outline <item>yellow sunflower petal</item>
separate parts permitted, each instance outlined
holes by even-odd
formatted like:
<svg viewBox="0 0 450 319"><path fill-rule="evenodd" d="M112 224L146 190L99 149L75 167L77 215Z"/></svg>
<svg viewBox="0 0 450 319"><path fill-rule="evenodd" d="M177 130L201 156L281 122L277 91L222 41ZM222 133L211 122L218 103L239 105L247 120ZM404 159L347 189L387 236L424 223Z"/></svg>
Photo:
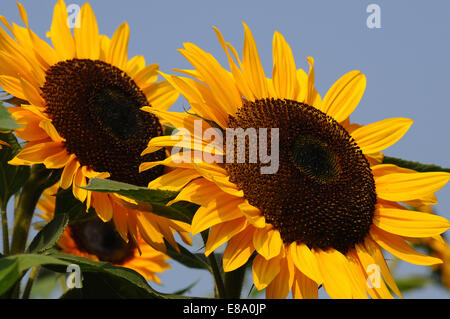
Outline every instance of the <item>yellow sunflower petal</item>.
<svg viewBox="0 0 450 319"><path fill-rule="evenodd" d="M253 243L258 253L268 260L277 256L281 253L281 249L283 244L280 233L278 230L271 228L268 227L264 228L257 228L254 235L253 239Z"/></svg>
<svg viewBox="0 0 450 319"><path fill-rule="evenodd" d="M179 50L182 55L193 65L200 74L204 82L210 89L213 93L213 96L216 102L225 113L228 114L234 115L237 109L242 103L241 97L234 83L230 74L222 68L212 55L208 54L193 44L189 43L184 43L186 50Z"/></svg>
<svg viewBox="0 0 450 319"><path fill-rule="evenodd" d="M199 173L204 177L209 180L213 182L223 191L233 196L239 197L243 197L243 191L239 189L236 184L230 182L229 177L226 171L221 167L219 165L206 163L198 163L193 165Z"/></svg>
<svg viewBox="0 0 450 319"><path fill-rule="evenodd" d="M157 73L156 73L157 67L158 69L158 64L153 64L148 67L156 68L156 69L153 69L152 75L149 75L145 77L142 82L138 81L136 77L139 73L145 69L146 69L145 63L145 58L141 55L137 55L127 61L127 65L124 71L133 79L138 86L138 87L142 87L141 84L145 85L150 78L153 80L151 82L155 81L157 77ZM101 42L103 40L100 40L100 35L99 37L99 41Z"/></svg>
<svg viewBox="0 0 450 319"><path fill-rule="evenodd" d="M377 194L382 199L393 201L404 201L420 199L442 188L450 179L450 173L442 172L426 172L424 173L400 173L390 174L375 178Z"/></svg>
<svg viewBox="0 0 450 319"><path fill-rule="evenodd" d="M151 113L155 115L160 119L169 123L176 128L183 128L189 131L193 137L196 137L203 140L205 130L211 128L210 124L202 120L197 116L190 114L186 113L174 112L169 112L164 110L160 110L150 107L142 107L141 110Z"/></svg>
<svg viewBox="0 0 450 319"><path fill-rule="evenodd" d="M333 84L325 96L322 103L322 111L339 122L346 120L355 109L359 103L363 95L366 85L366 77L359 71L350 71Z"/></svg>
<svg viewBox="0 0 450 319"><path fill-rule="evenodd" d="M364 277L366 281L365 288L371 297L375 299L394 299L382 278L382 273L377 272L380 266L377 262L374 256L372 256L373 250L369 250L363 245L357 245L354 251L349 252L349 255L354 255L355 259L359 260L360 265L363 272Z"/></svg>
<svg viewBox="0 0 450 319"><path fill-rule="evenodd" d="M65 167L65 166L68 162L70 160L70 156L69 155L65 149L64 149L59 152L53 155L46 158L43 162L43 163L47 168L52 169L60 168Z"/></svg>
<svg viewBox="0 0 450 319"><path fill-rule="evenodd" d="M27 98L24 92L23 93L22 85L20 79L15 78L15 77L4 75L0 75L0 84L1 88L10 94L14 96L23 100L27 100Z"/></svg>
<svg viewBox="0 0 450 319"><path fill-rule="evenodd" d="M180 135L171 135L169 136L160 136L152 138L149 142L147 147L141 154L141 156L154 152L164 147L176 146L182 150L186 149L187 150L204 152L210 147L210 143L206 141L188 137ZM215 155L224 155L222 150L215 148Z"/></svg>
<svg viewBox="0 0 450 319"><path fill-rule="evenodd" d="M372 167L371 166L372 172L372 173L376 178L380 177L384 175L398 173L415 173L417 172L411 169L405 168L392 164L379 164Z"/></svg>
<svg viewBox="0 0 450 319"><path fill-rule="evenodd" d="M64 168L61 176L60 185L61 188L65 189L69 188L72 184L73 179L76 172L80 166L79 162L76 158L74 154L71 154L68 162Z"/></svg>
<svg viewBox="0 0 450 319"><path fill-rule="evenodd" d="M322 275L324 288L329 296L334 299L347 299L352 298L353 295L349 277L351 275L346 257L339 252L333 249L327 250L329 251L316 250L312 250L317 259L318 265Z"/></svg>
<svg viewBox="0 0 450 319"><path fill-rule="evenodd" d="M228 119L228 115L217 103L215 99L206 86L199 82L188 78L173 76L161 72L157 72L160 74L176 88L178 92L184 96L194 111L198 115L212 120L223 128L227 128Z"/></svg>
<svg viewBox="0 0 450 319"><path fill-rule="evenodd" d="M368 295L366 291L367 279L366 281L365 272L361 267L360 261L357 256L353 253L352 255L352 250L346 253L346 257L348 261L348 266L351 274L350 279L350 283L352 288L352 294L354 299L368 299Z"/></svg>
<svg viewBox="0 0 450 319"><path fill-rule="evenodd" d="M34 87L39 87L43 84L42 79L40 76L41 72L35 70L28 67L29 63L26 60L19 56L14 56L6 51L2 51L2 53L0 56L0 74L15 77L19 76L19 77L24 79L28 82Z"/></svg>
<svg viewBox="0 0 450 319"><path fill-rule="evenodd" d="M316 90L314 84L315 80L314 59L311 57L307 57L307 62L308 62L310 66L309 73L307 77L307 82L305 87L304 88L306 91L305 103L314 107L320 110L322 110L322 100L320 96Z"/></svg>
<svg viewBox="0 0 450 319"><path fill-rule="evenodd" d="M301 272L296 269L295 272L294 279L292 287L292 294L294 299L318 299L318 286L316 282L312 280Z"/></svg>
<svg viewBox="0 0 450 319"><path fill-rule="evenodd" d="M254 258L252 266L253 280L255 287L259 290L266 288L279 273L281 269L281 258L274 258L270 260L266 260L262 255L258 255Z"/></svg>
<svg viewBox="0 0 450 319"><path fill-rule="evenodd" d="M367 125L361 127L352 132L352 136L358 145L365 154L372 154L383 150L394 144L403 137L403 136L409 129L413 122L412 120L405 118L390 118L392 119L387 119Z"/></svg>
<svg viewBox="0 0 450 319"><path fill-rule="evenodd" d="M373 238L367 237L364 243L364 246L367 252L373 257L375 264L379 266L382 275L385 281L390 288L395 294L401 298L403 297L390 271L387 263L382 251L375 241L374 243Z"/></svg>
<svg viewBox="0 0 450 319"><path fill-rule="evenodd" d="M111 39L107 36L102 34L99 36L100 46L100 53L99 60L103 61L108 62L109 52L110 51Z"/></svg>
<svg viewBox="0 0 450 319"><path fill-rule="evenodd" d="M180 191L184 186L192 180L201 176L193 169L176 169L157 178L152 181L148 184L148 188L153 189L159 189L173 191Z"/></svg>
<svg viewBox="0 0 450 319"><path fill-rule="evenodd" d="M224 38L220 32L217 28L213 27L214 31L215 31L223 50L224 50L227 55L228 60L231 72L233 76L237 86L242 93L245 98L249 100L254 100L254 96L249 86L247 79L243 75L241 71L232 58L230 54L229 49L233 52L240 66L241 64L239 58L237 54L230 44L225 42Z"/></svg>
<svg viewBox="0 0 450 319"><path fill-rule="evenodd" d="M75 56L75 47L74 40L72 36L71 31L68 25L68 14L66 6L63 0L59 0L55 6L53 14L53 18L49 34L54 48L55 48L58 55L61 60L73 59Z"/></svg>
<svg viewBox="0 0 450 319"><path fill-rule="evenodd" d="M265 218L257 207L255 207L249 204L247 200L239 205L239 207L242 213L246 216L248 220L254 227L259 228L264 228L266 225Z"/></svg>
<svg viewBox="0 0 450 319"><path fill-rule="evenodd" d="M308 76L304 70L302 69L298 69L297 72L297 81L299 84L299 91L296 100L300 102L306 102L307 97L308 93Z"/></svg>
<svg viewBox="0 0 450 319"><path fill-rule="evenodd" d="M41 96L38 88L37 88L28 82L25 78L21 77L20 76L20 81L22 88L23 93L26 97L26 100L30 103L38 107L42 107L46 104L44 100Z"/></svg>
<svg viewBox="0 0 450 319"><path fill-rule="evenodd" d="M9 162L11 164L16 165L17 160L21 160L26 161L29 163L43 163L46 158L61 152L64 148L63 144L56 142L45 142L41 143L33 144L29 143L18 153L14 159Z"/></svg>
<svg viewBox="0 0 450 319"><path fill-rule="evenodd" d="M208 256L217 248L245 229L248 224L245 218L239 218L213 226L210 231L208 236L208 240L205 247L205 255Z"/></svg>
<svg viewBox="0 0 450 319"><path fill-rule="evenodd" d="M289 251L295 265L300 271L312 280L313 280L318 284L323 284L323 279L320 272L316 257L307 246L307 245L294 242L289 246Z"/></svg>
<svg viewBox="0 0 450 319"><path fill-rule="evenodd" d="M169 82L165 81L153 83L148 86L149 87L142 88L143 93L145 94L151 106L160 110L165 110L169 109L178 98L179 94L170 84Z"/></svg>
<svg viewBox="0 0 450 319"><path fill-rule="evenodd" d="M253 238L254 228L249 227L245 230L231 238L227 245L224 252L223 259L223 268L225 272L232 271L240 267L246 263L251 256L255 250L253 243Z"/></svg>
<svg viewBox="0 0 450 319"><path fill-rule="evenodd" d="M172 229L169 226L166 218L159 216L155 215L151 217L153 217L155 221L156 226L163 237L178 253L181 253L180 249L174 237L174 233Z"/></svg>
<svg viewBox="0 0 450 319"><path fill-rule="evenodd" d="M87 184L85 175L84 175L82 167L79 167L77 171L74 175L72 189L74 196L82 202L86 201L87 193L88 191L85 189L80 187L85 187Z"/></svg>
<svg viewBox="0 0 450 319"><path fill-rule="evenodd" d="M114 221L115 228L121 237L125 242L128 242L128 218L127 209L118 204L114 202L112 202L113 218L113 223Z"/></svg>
<svg viewBox="0 0 450 319"><path fill-rule="evenodd" d="M39 59L41 63L45 64L47 67L57 63L57 58L56 53L52 47L45 41L39 38L29 27L27 14L25 8L19 3L17 3L19 10L20 15L28 31L30 39L33 44L33 49L37 59Z"/></svg>
<svg viewBox="0 0 450 319"><path fill-rule="evenodd" d="M271 299L285 299L288 295L291 289L294 279L294 266L292 260L289 258L282 258L280 264L280 271L277 275L266 288L266 298Z"/></svg>
<svg viewBox="0 0 450 319"><path fill-rule="evenodd" d="M139 229L139 232L146 243L147 243L157 250L164 252L166 251L166 247L164 242L164 238L160 231L156 226L154 220L153 222L152 214L148 213L134 212L136 219L137 225ZM129 227L130 231L134 231L135 227Z"/></svg>
<svg viewBox="0 0 450 319"><path fill-rule="evenodd" d="M437 215L401 209L379 207L376 209L373 223L379 228L390 233L408 237L422 238L423 237L430 237L444 233L450 226L450 222L445 218Z"/></svg>
<svg viewBox="0 0 450 319"><path fill-rule="evenodd" d="M215 225L232 220L238 219L243 217L243 216L238 206L242 201L238 199L233 201L224 202L220 200L212 200L209 205L205 207L203 206L198 209L193 218L191 230L193 235L194 235Z"/></svg>
<svg viewBox="0 0 450 319"><path fill-rule="evenodd" d="M256 45L251 31L247 25L243 22L244 30L244 44L243 51L242 70L244 75L248 80L251 84L251 88L255 97L259 99L268 97L268 89L266 77L261 63Z"/></svg>
<svg viewBox="0 0 450 319"><path fill-rule="evenodd" d="M93 11L89 3L85 3L80 10L78 18L80 19L80 27L74 29L74 37L75 41L77 58L82 59L88 59L95 60L99 59L100 55L100 43L99 32L97 22Z"/></svg>
<svg viewBox="0 0 450 319"><path fill-rule="evenodd" d="M279 32L275 32L273 38L273 71L272 78L275 91L278 98L294 99L298 95L299 89L297 78L297 72L294 59L291 48L284 38Z"/></svg>
<svg viewBox="0 0 450 319"><path fill-rule="evenodd" d="M65 139L61 137L54 126L50 120L43 120L39 123L39 127L42 128L53 141L56 142L62 143L65 142Z"/></svg>
<svg viewBox="0 0 450 319"><path fill-rule="evenodd" d="M16 112L11 115L16 120L18 124L23 126L16 129L15 133L17 137L27 141L37 141L41 140L48 139L48 135L40 126L41 119L34 116L27 111L23 112Z"/></svg>
<svg viewBox="0 0 450 319"><path fill-rule="evenodd" d="M416 251L401 237L397 235L389 233L380 229L375 226L371 230L371 235L374 240L378 244L383 248L395 256L403 260L413 264L429 266L442 263L441 259L425 255Z"/></svg>
<svg viewBox="0 0 450 319"><path fill-rule="evenodd" d="M110 43L109 47L109 51L106 57L106 62L107 62L121 69L125 69L128 59L128 44L130 31L128 25L125 21L116 31L113 36Z"/></svg>
<svg viewBox="0 0 450 319"><path fill-rule="evenodd" d="M150 169L159 165L162 165L173 168L187 168L192 169L194 166L190 163L180 163L176 161L179 157L176 155L174 156L170 156L165 159L161 161L147 162L142 163L139 167L139 172L142 172L146 170Z"/></svg>
<svg viewBox="0 0 450 319"><path fill-rule="evenodd" d="M180 201L187 201L206 207L211 204L211 196L214 196L214 200L216 201L218 206L223 205L228 202L236 200L236 198L226 193L221 191L215 184L205 179L201 178L200 179L196 179L191 182L185 187L181 191L174 200L168 203L169 205L175 202Z"/></svg>
<svg viewBox="0 0 450 319"><path fill-rule="evenodd" d="M157 72L159 68L159 64L150 64L152 65L145 66L137 71L135 75L133 77L133 72L129 73L133 78L135 82L141 89L156 81L158 76Z"/></svg>
<svg viewBox="0 0 450 319"><path fill-rule="evenodd" d="M105 222L106 222L110 221L113 216L113 207L110 199L108 194L94 192L94 195L92 204L98 216Z"/></svg>

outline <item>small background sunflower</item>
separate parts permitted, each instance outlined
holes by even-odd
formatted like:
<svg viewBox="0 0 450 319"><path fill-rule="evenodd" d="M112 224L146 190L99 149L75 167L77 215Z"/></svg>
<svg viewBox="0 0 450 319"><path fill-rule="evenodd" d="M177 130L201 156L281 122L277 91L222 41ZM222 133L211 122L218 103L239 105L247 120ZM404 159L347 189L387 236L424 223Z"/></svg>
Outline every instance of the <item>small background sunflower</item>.
<svg viewBox="0 0 450 319"><path fill-rule="evenodd" d="M184 41L194 42L206 48L215 56L222 58L221 63L226 66L226 58L211 31L211 25L217 26L228 40L241 32L241 21L245 19L254 31L264 68L269 70L271 63L271 38L266 36L276 30L281 32L290 44L295 56L312 55L317 61L316 74L318 92L325 92L338 76L353 68L364 70L369 82L362 102L365 106L356 109L352 121L366 124L366 118L376 120L401 115L416 120L413 128L395 147L387 151L387 155L402 157L407 154L410 159L450 167L450 157L448 121L450 114L447 97L450 43L444 39L450 27L450 22L447 16L450 11L450 2L442 1L430 6L425 2L411 3L406 0L391 2L380 2L381 14L381 29L370 29L366 27L367 3L324 1L279 2L250 0L246 1L232 0L224 2L203 2L199 4L179 0L171 3L162 1L132 5L119 1L95 1L91 4L95 12L108 12L98 17L104 32L111 37L119 21L127 20L134 31L133 37L140 38L152 37L151 30L164 30L164 37L158 38L159 46L154 46L151 41L132 41L129 55L141 54L148 56L165 66L175 65L180 68L191 68L186 60L176 51ZM45 37L54 2L21 1L29 13L30 23L41 37ZM197 272L180 267L162 274L161 279L166 282L168 288L191 283L187 278L196 278ZM450 298L449 292L440 286L428 285L422 289L403 294L405 298ZM437 193L439 204L435 207L437 212L450 219L450 188L446 187ZM20 21L15 0L2 1L2 15L13 21ZM429 272L425 268L404 263L397 270L403 275ZM212 282L207 275L191 292L201 294L210 290ZM173 106L172 110L181 111L189 105L182 99ZM304 69L308 67L306 63L298 66ZM233 43L242 44L237 38ZM199 242L194 237L194 245Z"/></svg>

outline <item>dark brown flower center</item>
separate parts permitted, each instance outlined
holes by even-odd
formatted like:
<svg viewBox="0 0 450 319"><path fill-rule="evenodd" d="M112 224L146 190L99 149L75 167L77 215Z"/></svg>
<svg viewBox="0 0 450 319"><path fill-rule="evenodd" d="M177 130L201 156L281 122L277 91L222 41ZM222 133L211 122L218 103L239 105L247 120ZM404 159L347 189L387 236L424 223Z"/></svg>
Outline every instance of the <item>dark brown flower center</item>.
<svg viewBox="0 0 450 319"><path fill-rule="evenodd" d="M69 226L72 237L80 251L89 253L89 254L97 256L101 261L105 261L120 265L133 258L136 247L132 240L125 242L116 231L112 222L108 222L106 223L97 218L70 226Z"/></svg>
<svg viewBox="0 0 450 319"><path fill-rule="evenodd" d="M259 159L256 163L230 163L225 165L231 181L244 191L244 196L250 204L260 209L267 222L279 230L284 243L298 242L307 244L311 248L319 248L325 250L332 248L345 253L356 244L362 242L369 232L377 199L374 180L369 164L359 147L345 129L331 117L311 106L291 100L265 99L252 102L245 102L235 116L230 116L229 128L253 128L279 128L279 170L273 174L261 174L260 169L263 165ZM247 140L246 149L248 155L249 144Z"/></svg>
<svg viewBox="0 0 450 319"><path fill-rule="evenodd" d="M143 106L150 105L145 96L135 83L127 74L116 67L104 62L85 59L73 59L57 63L46 71L46 81L42 89L42 95L46 103L46 111L59 134L66 139L65 144L68 152L76 155L81 164L99 172L107 172L111 173L111 179L142 186L146 186L149 181L159 176L163 173L161 165L139 175L138 168L142 161L164 160L165 154L163 150L141 157L140 155L151 138L162 134L162 128L158 120L154 115L139 109Z"/></svg>

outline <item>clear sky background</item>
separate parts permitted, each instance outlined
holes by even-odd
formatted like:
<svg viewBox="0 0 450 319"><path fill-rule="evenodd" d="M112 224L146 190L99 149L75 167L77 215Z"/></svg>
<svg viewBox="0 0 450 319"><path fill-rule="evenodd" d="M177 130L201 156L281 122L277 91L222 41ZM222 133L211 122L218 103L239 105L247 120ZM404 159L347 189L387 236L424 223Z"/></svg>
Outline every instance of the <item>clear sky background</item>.
<svg viewBox="0 0 450 319"><path fill-rule="evenodd" d="M272 35L277 30L282 33L292 48L297 66L308 70L306 56L315 57L316 87L322 96L340 76L353 69L361 70L367 77L367 89L351 121L366 124L392 117L406 117L414 120L414 124L404 138L384 152L387 155L450 167L449 127L450 105L448 96L450 89L450 0L426 0L371 1L357 0L338 1L330 0L284 0L272 1L250 0L192 0L188 1L138 0L118 1L95 0L90 2L98 20L100 32L110 36L123 21L127 21L130 27L129 57L136 55L144 55L148 63L159 63L162 71L170 73L172 68L191 68L190 64L176 51L186 42L192 42L214 55L226 67L226 58L211 26L217 26L227 41L233 44L238 51L242 53L243 35L242 20L249 25L255 38L266 74L271 77L272 63ZM191 291L191 295L204 295L212 288L212 280L206 272L189 270L172 262L173 268L161 275L163 285L156 288L164 292L171 292L184 287L198 279L198 283ZM31 27L42 38L49 29L55 0L21 0L27 10ZM404 294L406 298L450 298L449 292L433 284L425 288ZM440 214L450 219L450 184L437 193L439 204L435 207ZM365 9L372 3L379 5L381 12L381 28L368 29L366 22L369 14ZM15 1L2 0L0 13L8 19L22 25ZM403 264L398 270L399 277L427 271L426 267ZM181 111L188 104L181 98L171 110ZM85 1L69 0L65 3L82 5Z"/></svg>

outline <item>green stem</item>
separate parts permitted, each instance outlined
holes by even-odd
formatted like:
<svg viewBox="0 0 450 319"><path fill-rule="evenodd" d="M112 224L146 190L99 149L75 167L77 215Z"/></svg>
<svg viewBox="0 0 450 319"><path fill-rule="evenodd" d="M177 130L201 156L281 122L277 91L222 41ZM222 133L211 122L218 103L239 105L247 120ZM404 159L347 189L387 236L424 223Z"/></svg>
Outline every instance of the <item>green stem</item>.
<svg viewBox="0 0 450 319"><path fill-rule="evenodd" d="M30 273L29 278L28 280L22 296L22 299L29 299L31 292L32 287L35 279L38 274L40 267L38 266L34 266L36 267L33 267Z"/></svg>
<svg viewBox="0 0 450 319"><path fill-rule="evenodd" d="M227 295L228 298L238 299L241 297L241 293L247 268L247 264L246 264L241 267L233 271L229 272L225 272L225 288Z"/></svg>
<svg viewBox="0 0 450 319"><path fill-rule="evenodd" d="M3 239L3 253L5 256L9 255L10 251L9 250L9 234L8 230L7 211L7 204L2 201L1 208L2 231Z"/></svg>
<svg viewBox="0 0 450 319"><path fill-rule="evenodd" d="M219 298L223 299L226 298L226 292L222 277L215 257L214 253L211 253L208 257L213 273L216 285L218 292Z"/></svg>
<svg viewBox="0 0 450 319"><path fill-rule="evenodd" d="M214 253L212 253L208 256L208 260L210 264L213 274L218 295L219 298L224 299L227 297L225 287L220 270L217 263ZM205 246L206 244L208 235L206 231L201 233Z"/></svg>
<svg viewBox="0 0 450 319"><path fill-rule="evenodd" d="M24 185L18 199L17 206L15 213L14 224L11 247L11 254L16 254L23 253L25 249L32 218L38 201L43 191L48 187L52 185L56 182L55 177L60 171L55 172L54 170L48 170L42 165L34 165L31 169L30 177Z"/></svg>
<svg viewBox="0 0 450 319"><path fill-rule="evenodd" d="M60 280L62 291L63 296L67 291L68 291L66 283L65 278L64 276L60 276L59 280Z"/></svg>
<svg viewBox="0 0 450 319"><path fill-rule="evenodd" d="M424 164L419 162L406 160L394 157L386 156L385 156L383 160L383 164L393 164L404 168L408 168L419 172L449 172L450 174L450 168L443 168L437 165L431 164Z"/></svg>

